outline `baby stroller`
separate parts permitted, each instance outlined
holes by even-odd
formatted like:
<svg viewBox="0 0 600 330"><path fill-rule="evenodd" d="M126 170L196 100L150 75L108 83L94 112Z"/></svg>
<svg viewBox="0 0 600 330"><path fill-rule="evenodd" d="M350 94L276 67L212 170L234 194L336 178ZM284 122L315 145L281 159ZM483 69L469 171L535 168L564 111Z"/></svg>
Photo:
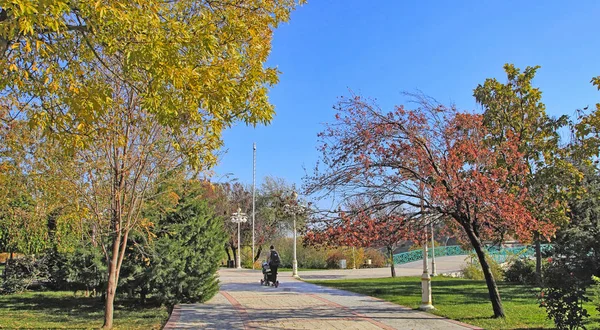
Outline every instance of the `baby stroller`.
<svg viewBox="0 0 600 330"><path fill-rule="evenodd" d="M273 285L276 289L279 285L279 281L274 279L275 275L271 270L269 264L265 261L262 265L262 272L264 276L260 281L261 285L269 286Z"/></svg>

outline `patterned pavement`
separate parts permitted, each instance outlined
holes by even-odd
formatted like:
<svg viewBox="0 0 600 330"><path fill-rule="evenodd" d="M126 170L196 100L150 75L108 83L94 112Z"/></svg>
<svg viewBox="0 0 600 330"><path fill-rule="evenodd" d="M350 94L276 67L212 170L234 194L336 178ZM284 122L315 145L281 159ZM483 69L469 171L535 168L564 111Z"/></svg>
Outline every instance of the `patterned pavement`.
<svg viewBox="0 0 600 330"><path fill-rule="evenodd" d="M176 306L165 329L341 329L345 330L382 329L478 329L474 327L427 313L413 310L375 298L336 289L322 287L294 279L289 272L280 274L279 279L281 283L279 288L261 286L259 281L262 276L261 271L228 269L219 270L221 284L220 292L205 304L184 304Z"/></svg>

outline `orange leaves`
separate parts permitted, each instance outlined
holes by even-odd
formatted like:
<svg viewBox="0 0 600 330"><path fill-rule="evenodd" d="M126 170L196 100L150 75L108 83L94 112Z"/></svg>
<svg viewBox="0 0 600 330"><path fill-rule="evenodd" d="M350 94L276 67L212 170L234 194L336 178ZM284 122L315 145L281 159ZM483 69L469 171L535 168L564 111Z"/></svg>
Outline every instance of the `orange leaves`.
<svg viewBox="0 0 600 330"><path fill-rule="evenodd" d="M528 191L518 182L524 182L527 175L527 167L516 136L509 134L503 143L492 145L487 140L490 136L482 115L459 111L455 108L434 104L425 97L418 98L419 108L410 111L400 106L389 112L382 112L376 104L357 97L341 99L337 106L336 122L327 126L321 137L324 169L308 178L306 186L309 193L327 191L346 200L360 191L363 196L369 196L410 212L418 212L420 194L417 187L424 182L425 212L449 219L451 224L474 229L482 240L496 240L507 234L527 239L531 230L540 228L543 224L533 217L525 206L528 199ZM370 215L349 213L339 215L338 221L327 223L331 230L313 234L323 242L340 242L358 244L375 244L384 241L416 236L415 229L398 219L386 219ZM552 232L552 226L543 223L545 232Z"/></svg>
<svg viewBox="0 0 600 330"><path fill-rule="evenodd" d="M403 216L387 215L383 213L375 213L361 211L352 213L340 212L335 220L323 222L323 226L314 227L308 231L304 239L305 243L310 245L372 247L384 247L391 246L402 240L411 239L412 231L408 226L406 220Z"/></svg>

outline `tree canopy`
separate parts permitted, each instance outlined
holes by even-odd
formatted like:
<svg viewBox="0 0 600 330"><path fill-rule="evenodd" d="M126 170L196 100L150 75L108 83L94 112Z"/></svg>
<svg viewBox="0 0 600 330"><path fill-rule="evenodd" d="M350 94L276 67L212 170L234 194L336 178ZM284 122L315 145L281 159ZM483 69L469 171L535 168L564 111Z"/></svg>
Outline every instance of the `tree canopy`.
<svg viewBox="0 0 600 330"><path fill-rule="evenodd" d="M486 278L495 316L500 317L504 315L499 295L483 250L484 241L499 241L512 234L524 241L531 241L531 231L536 230L550 237L556 231L552 223L538 221L526 208L529 197L524 183L527 175L527 165L519 149L518 138L510 133L504 141L492 147L486 141L491 135L485 125L483 116L460 111L453 107L446 107L420 95L418 108L410 110L400 106L386 113L373 102L357 96L341 99L337 106L336 122L327 126L321 137L321 163L306 182L307 193L339 197L344 201L360 196L367 196L366 204L372 209L386 209L392 212L407 209L409 219L422 222L426 215L435 215L447 221L448 226L455 229L476 251Z"/></svg>
<svg viewBox="0 0 600 330"><path fill-rule="evenodd" d="M105 251L109 272L106 304L105 327L112 328L112 305L130 230L144 223L140 213L148 190L162 173L184 162L198 169L208 169L216 163L215 151L222 145L221 136L223 130L240 121L249 125L266 124L273 118L274 110L267 97L268 88L277 82L278 71L265 65L270 52L273 29L288 19L297 2L293 0L265 1L191 1L122 1L70 1L60 0L38 1L19 0L1 3L0 8L0 115L3 129L18 121L41 131L43 138L57 144L65 155L73 158L79 179L73 178L72 183L100 233L111 237Z"/></svg>

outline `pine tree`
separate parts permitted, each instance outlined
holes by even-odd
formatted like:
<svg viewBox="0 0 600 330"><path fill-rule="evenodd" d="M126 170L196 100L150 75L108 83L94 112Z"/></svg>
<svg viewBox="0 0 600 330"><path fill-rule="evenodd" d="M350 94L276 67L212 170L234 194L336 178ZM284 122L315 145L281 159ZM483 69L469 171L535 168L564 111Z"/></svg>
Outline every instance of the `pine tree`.
<svg viewBox="0 0 600 330"><path fill-rule="evenodd" d="M168 213L158 222L159 230L155 247L155 256L151 262L151 274L150 285L151 289L159 298L163 302L168 304L202 302L208 300L218 292L218 284L216 272L224 252L225 235L222 221L205 202L196 197L184 196L174 211Z"/></svg>

